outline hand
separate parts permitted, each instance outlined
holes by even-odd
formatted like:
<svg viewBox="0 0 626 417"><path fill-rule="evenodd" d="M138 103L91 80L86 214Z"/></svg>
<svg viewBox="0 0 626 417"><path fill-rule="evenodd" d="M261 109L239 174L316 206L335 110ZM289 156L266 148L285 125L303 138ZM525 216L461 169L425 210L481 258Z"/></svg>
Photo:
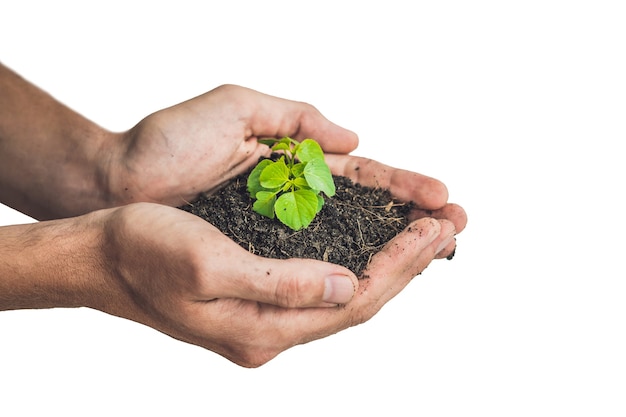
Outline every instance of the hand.
<svg viewBox="0 0 626 417"><path fill-rule="evenodd" d="M244 366L259 366L291 346L320 338L366 321L436 257L446 256L454 250L454 235L462 230L467 219L461 207L447 203L447 191L441 182L410 172L392 169L374 161L344 155L357 147L356 135L329 122L310 105L274 98L241 87L223 86L197 98L153 114L124 134L110 135L0 66L0 81L9 86L4 121L6 137L1 159L3 185L12 184L6 201L39 218L66 217L104 207L144 201L178 206L201 192L214 190L255 163L269 149L257 143L257 138L291 136L297 139L316 138L326 152L334 174L343 174L364 185L387 186L396 197L417 202L415 221L374 256L361 282L347 268L319 261L297 259L283 260L265 259L248 253L203 220L176 208L146 203L95 212L79 217L0 229L1 238L6 243L0 249L0 309L88 306L143 323L181 340L204 346ZM19 168L26 165L39 168L22 174Z"/></svg>
<svg viewBox="0 0 626 417"><path fill-rule="evenodd" d="M298 140L310 137L318 141L327 155L328 162L334 174L346 176L361 184L388 188L398 198L418 204L412 218L431 217L451 220L459 233L464 228L466 220L465 213L459 206L447 204L448 191L441 182L409 171L394 169L372 160L345 155L356 148L359 140L355 134L332 123L324 117L311 105L270 96L240 86L224 85L193 99L150 115L116 141L117 150L109 169L112 187L118 195L118 204L145 201L177 206L193 200L202 192L210 192L221 187L230 179L254 166L260 156L269 154L267 146L258 143L257 138L290 136ZM454 247L453 243L448 251L441 252L438 257L447 256Z"/></svg>
<svg viewBox="0 0 626 417"><path fill-rule="evenodd" d="M328 154L325 159L334 175L346 176L356 183L366 186L389 189L392 195L402 201L412 201L416 206L408 217L412 220L430 217L451 222L457 234L464 230L467 222L467 215L462 207L453 203L448 203L448 191L445 185L436 179L413 172L394 168L370 159L347 155L338 155ZM453 254L456 246L453 240L446 248L437 253L437 258L445 258Z"/></svg>
<svg viewBox="0 0 626 417"><path fill-rule="evenodd" d="M279 260L258 257L243 249L202 219L178 209L150 203L131 204L121 208L97 211L84 216L29 225L0 228L0 240L7 243L0 250L0 309L87 306L148 325L178 339L205 347L243 366L259 366L292 346L327 336L368 320L431 262L434 257L453 250L455 234L465 226L465 215L460 207L445 203L445 187L437 181L406 171L392 169L370 160L344 156L329 158L334 170L352 171L351 177L366 185L387 184L399 195L418 202L425 208L414 212L416 220L375 255L360 281L346 268L321 261L297 259ZM442 220L420 216L430 207Z"/></svg>
<svg viewBox="0 0 626 417"><path fill-rule="evenodd" d="M332 123L325 118L313 106L303 103L281 99L238 86L224 85L193 99L150 115L126 133L119 135L104 148L104 153L113 155L109 168L109 187L116 205L142 201L155 202L173 206L179 206L194 199L202 192L210 192L218 188L230 179L256 164L260 156L269 154L267 146L258 143L257 138L290 136L298 140L310 137L316 139L326 152L344 154L356 149L358 140L355 134Z"/></svg>
<svg viewBox="0 0 626 417"><path fill-rule="evenodd" d="M454 236L466 226L466 215L460 206L447 203L447 189L441 182L409 171L395 169L368 159L343 155L329 155L327 159L335 174L345 175L362 184L389 188L396 197L414 201L418 207L412 214L415 221L374 256L362 279L358 282L352 272L341 266L318 261L301 259L279 260L258 257L241 248L211 225L188 213L162 206L144 204L128 206L113 213L109 222L107 265L116 265L111 274L121 291L105 298L116 302L96 308L149 325L175 338L205 347L243 366L259 366L292 346L327 336L367 320L400 291L436 257L446 257L455 250Z"/></svg>
<svg viewBox="0 0 626 417"><path fill-rule="evenodd" d="M205 347L243 366L254 367L265 363L290 347L324 337L369 319L407 284L413 276L422 271L439 251L448 246L455 233L453 223L426 218L417 220L374 257L366 273L369 278L358 281L352 272L340 266L319 261L298 259L278 260L259 257L244 250L205 221L180 210L160 205L143 203L92 214L101 217L95 223L104 227L103 255L88 257L108 266L102 280L89 280L102 283L90 292L94 297L87 302L88 306L151 326L177 339Z"/></svg>
<svg viewBox="0 0 626 417"><path fill-rule="evenodd" d="M448 194L445 185L434 179L408 171L395 169L372 160L345 155L356 143L356 137L340 128L334 138L346 135L343 141L324 141L328 136L309 133L298 136L292 132L314 132L314 128L292 127L280 130L266 126L287 125L273 121L260 128L266 118L245 127L225 123L223 131L235 131L234 140L225 142L231 149L219 154L220 147L211 156L217 170L198 169L200 158L190 164L185 161L199 156L198 146L214 146L216 141L181 141L195 151L178 153L172 160L173 165L161 172L173 172L182 165L199 171L189 177L199 179L185 194L177 192L182 184L174 181L147 199L147 193L138 198L177 204L181 194L192 200L199 191L218 188L228 179L248 169L267 149L257 144L256 137L317 137L327 153L327 160L334 174L347 176L360 184L388 188L398 199L415 201L417 207L411 215L415 221L374 256L360 283L351 271L339 266L318 261L297 259L279 260L260 258L245 251L210 225L190 215L158 206L129 206L121 211L119 220L128 216L133 219L119 222L117 228L133 228L133 232L123 230L109 235L125 237L110 246L122 251L114 259L125 260L116 274L133 296L124 292L106 299L122 301L101 309L154 327L176 338L208 348L243 366L259 366L289 347L329 335L367 320L402 289L434 259L449 256L455 249L454 236L466 226L466 214L460 206L447 203ZM190 111L192 101L180 105L179 114L169 109L151 116L155 125L179 127L162 136L165 145L168 137L192 137L179 134L186 125L173 123L199 111ZM155 153L154 141L147 140L144 151L133 156L132 146L125 155L131 160L149 162ZM231 92L279 102L289 108L295 104L227 86ZM136 258L155 259L153 269L135 268ZM163 233L151 235L157 241L146 245L144 233L151 227ZM213 92L198 99L198 105L209 109ZM317 123L338 129L314 112ZM135 128L141 131L151 124L142 122ZM333 290L332 282L344 282ZM137 138L161 137L143 134ZM157 252L146 254L145 247ZM341 304L340 308L321 308ZM160 183L169 184L165 176ZM236 157L228 164L229 155Z"/></svg>

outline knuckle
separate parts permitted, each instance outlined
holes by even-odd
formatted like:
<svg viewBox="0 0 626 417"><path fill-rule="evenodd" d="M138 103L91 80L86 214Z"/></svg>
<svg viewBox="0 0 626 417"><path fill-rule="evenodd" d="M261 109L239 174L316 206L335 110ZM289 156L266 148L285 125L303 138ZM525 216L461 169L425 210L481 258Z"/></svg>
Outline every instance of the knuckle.
<svg viewBox="0 0 626 417"><path fill-rule="evenodd" d="M240 366L247 368L257 368L267 363L278 355L282 351L272 343L267 343L268 341L263 337L252 336L249 340L240 342L237 347L232 347L229 349L230 354L226 355L228 359Z"/></svg>
<svg viewBox="0 0 626 417"><path fill-rule="evenodd" d="M371 305L367 307L360 309L354 314L351 316L350 327L351 327L363 324L371 319L375 315L378 310Z"/></svg>
<svg viewBox="0 0 626 417"><path fill-rule="evenodd" d="M278 280L275 290L275 298L278 305L291 308L305 305L310 302L310 295L314 289L309 281L305 280L301 280L294 276L290 276Z"/></svg>
<svg viewBox="0 0 626 417"><path fill-rule="evenodd" d="M240 366L247 368L258 368L267 363L276 356L268 353L254 350L249 350L240 354L239 356L235 358L234 362Z"/></svg>

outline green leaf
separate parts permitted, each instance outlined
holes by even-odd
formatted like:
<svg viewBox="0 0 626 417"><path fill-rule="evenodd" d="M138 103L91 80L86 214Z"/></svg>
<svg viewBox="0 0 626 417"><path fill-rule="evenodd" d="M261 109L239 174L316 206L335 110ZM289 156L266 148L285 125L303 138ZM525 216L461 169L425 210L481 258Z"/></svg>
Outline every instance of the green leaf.
<svg viewBox="0 0 626 417"><path fill-rule="evenodd" d="M256 194L257 199L253 205L253 210L258 213L262 215L274 219L274 211L276 199L276 192L266 191L261 191Z"/></svg>
<svg viewBox="0 0 626 417"><path fill-rule="evenodd" d="M306 188L310 188L308 183L304 177L297 177L299 178L295 178L292 182L295 187L299 189Z"/></svg>
<svg viewBox="0 0 626 417"><path fill-rule="evenodd" d="M279 142L272 146L272 150L275 151L283 150L286 151L291 151L290 145L280 142Z"/></svg>
<svg viewBox="0 0 626 417"><path fill-rule="evenodd" d="M283 156L279 160L268 165L263 169L259 177L259 180L262 187L271 189L276 188L282 187L289 179L289 169L285 163Z"/></svg>
<svg viewBox="0 0 626 417"><path fill-rule="evenodd" d="M293 139L289 137L286 136L277 141L279 142L277 143L281 143L289 145L289 146L294 145L298 145L298 142Z"/></svg>
<svg viewBox="0 0 626 417"><path fill-rule="evenodd" d="M319 144L312 139L305 139L301 143L287 136L280 139L260 139L259 143L269 145L273 151L285 152L278 161L266 160L261 161L250 173L247 184L248 191L252 197L256 199L253 205L253 210L260 214L271 218L278 217L280 221L295 230L308 227L315 216L322 208L324 204L324 199L319 192L323 192L330 197L334 195L336 191L332 175L328 166L325 162L323 152Z"/></svg>
<svg viewBox="0 0 626 417"><path fill-rule="evenodd" d="M307 163L304 169L304 175L310 187L315 190L324 192L327 196L332 197L335 193L336 190L332 175L329 168L323 159L313 159Z"/></svg>
<svg viewBox="0 0 626 417"><path fill-rule="evenodd" d="M298 177L302 176L304 171L305 163L297 163L292 166L291 171L292 176L297 178Z"/></svg>
<svg viewBox="0 0 626 417"><path fill-rule="evenodd" d="M293 186L293 182L291 181L287 181L280 190L282 192L287 192L291 191L291 190Z"/></svg>
<svg viewBox="0 0 626 417"><path fill-rule="evenodd" d="M279 140L272 138L268 138L266 139L259 139L258 142L262 144L264 144L270 147L270 148Z"/></svg>
<svg viewBox="0 0 626 417"><path fill-rule="evenodd" d="M276 151L283 150L289 152L291 155L293 146L297 145L299 143L288 137L284 137L281 139L276 141L274 145L270 148L274 151Z"/></svg>
<svg viewBox="0 0 626 417"><path fill-rule="evenodd" d="M316 193L310 190L296 190L296 191L283 194L275 201L275 209L276 215L280 221L294 230L298 230L309 225L317 213L318 203L318 197Z"/></svg>
<svg viewBox="0 0 626 417"><path fill-rule="evenodd" d="M256 167L252 170L248 177L247 184L247 189L250 194L251 198L256 198L256 194L260 191L264 190L264 187L261 186L259 178L263 169L273 162L268 159L264 159L258 163Z"/></svg>
<svg viewBox="0 0 626 417"><path fill-rule="evenodd" d="M317 194L318 201L318 205L316 214L320 212L323 207L324 203L324 199L321 195Z"/></svg>
<svg viewBox="0 0 626 417"><path fill-rule="evenodd" d="M302 162L308 162L313 160L318 159L324 160L324 154L321 147L317 142L312 139L304 139L299 145L296 151L296 155L298 159Z"/></svg>

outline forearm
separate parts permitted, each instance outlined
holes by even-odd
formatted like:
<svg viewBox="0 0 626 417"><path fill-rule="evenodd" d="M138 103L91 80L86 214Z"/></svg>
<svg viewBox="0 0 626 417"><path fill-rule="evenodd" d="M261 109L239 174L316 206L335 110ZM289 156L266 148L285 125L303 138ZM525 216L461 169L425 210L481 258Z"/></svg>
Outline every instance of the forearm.
<svg viewBox="0 0 626 417"><path fill-rule="evenodd" d="M108 195L106 175L110 141L113 135L65 106L0 63L0 201L39 220L73 216L107 206Z"/></svg>
<svg viewBox="0 0 626 417"><path fill-rule="evenodd" d="M94 297L100 291L105 269L99 260L101 237L88 217L60 220L23 225L0 227L0 310L90 306Z"/></svg>

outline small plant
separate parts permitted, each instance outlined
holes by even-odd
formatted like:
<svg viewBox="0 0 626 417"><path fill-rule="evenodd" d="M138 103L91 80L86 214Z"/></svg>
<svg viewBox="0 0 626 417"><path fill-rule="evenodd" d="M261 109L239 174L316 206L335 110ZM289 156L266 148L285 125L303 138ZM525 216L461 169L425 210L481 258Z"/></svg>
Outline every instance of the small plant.
<svg viewBox="0 0 626 417"><path fill-rule="evenodd" d="M253 205L253 211L270 218L277 217L280 221L294 230L298 230L308 226L323 206L324 200L320 193L323 192L326 196L331 197L335 194L335 186L331 172L325 161L323 152L319 144L312 139L304 139L301 143L288 137L280 139L268 139L258 141L269 146L275 152L283 152L278 160L265 159L259 162L249 175L247 183L247 188L252 198L256 200Z"/></svg>

